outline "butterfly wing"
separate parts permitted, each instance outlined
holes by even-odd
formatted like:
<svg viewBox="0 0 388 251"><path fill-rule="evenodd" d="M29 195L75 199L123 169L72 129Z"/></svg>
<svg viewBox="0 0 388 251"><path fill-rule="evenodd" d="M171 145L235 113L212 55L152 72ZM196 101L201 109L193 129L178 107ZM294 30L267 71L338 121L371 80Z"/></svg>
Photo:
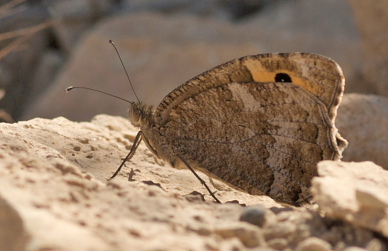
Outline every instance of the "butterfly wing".
<svg viewBox="0 0 388 251"><path fill-rule="evenodd" d="M324 159L333 159L332 143L328 137L332 132L324 105L312 95L299 87L291 83L239 83L233 82L209 89L182 101L170 111L170 118L161 129L172 152L181 154L193 167L204 169L235 186L254 194L259 190L277 200L292 203L304 196L300 194L308 188L312 177L316 174L316 163Z"/></svg>
<svg viewBox="0 0 388 251"><path fill-rule="evenodd" d="M343 93L344 83L341 70L335 62L319 55L295 53L297 54L264 54L237 59L214 68L192 79L170 93L157 108L154 114L155 129L160 137L155 147L160 155L171 162L176 154L180 154L194 167L206 170L231 184L251 193L261 192L269 195L276 200L293 203L307 196L311 178L316 174L316 163L325 159L339 159L346 142L337 133L334 123L336 112Z"/></svg>
<svg viewBox="0 0 388 251"><path fill-rule="evenodd" d="M287 74L291 77L291 82L301 87L315 96L325 105L330 118L334 124L334 120L338 106L342 98L345 83L342 71L336 62L326 57L317 54L301 53L281 53L277 54L261 54L239 58L220 65L191 79L171 92L170 94L166 96L156 110L156 122L162 124L169 117L169 111L183 100L190 96L203 91L209 88L231 82L277 82L276 77L280 74Z"/></svg>

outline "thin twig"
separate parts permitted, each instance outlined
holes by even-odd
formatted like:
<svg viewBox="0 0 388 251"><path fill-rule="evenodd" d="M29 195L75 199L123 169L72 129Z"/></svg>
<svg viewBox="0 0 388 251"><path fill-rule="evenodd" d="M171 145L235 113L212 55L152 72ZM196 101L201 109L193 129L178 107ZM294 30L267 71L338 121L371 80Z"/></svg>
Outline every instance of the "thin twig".
<svg viewBox="0 0 388 251"><path fill-rule="evenodd" d="M52 25L57 21L54 20L50 20L35 26L30 27L3 33L0 34L0 41L10 39L15 37L24 35L32 33L35 33Z"/></svg>
<svg viewBox="0 0 388 251"><path fill-rule="evenodd" d="M13 0L1 6L0 7L0 15L7 12L19 4L25 2L25 0Z"/></svg>
<svg viewBox="0 0 388 251"><path fill-rule="evenodd" d="M0 13L0 19L4 18L8 16L17 15L15 14L20 13L25 10L26 10L27 7L24 5L20 5L22 6L19 6L15 8L9 10L5 12Z"/></svg>
<svg viewBox="0 0 388 251"><path fill-rule="evenodd" d="M0 34L0 41L20 36L20 37L15 40L0 50L0 60L10 53L18 48L27 40L32 37L35 33L52 25L57 21L54 20L50 20L40 24L32 27L20 29L15 31L8 32Z"/></svg>
<svg viewBox="0 0 388 251"><path fill-rule="evenodd" d="M32 37L33 33L20 37L5 47L0 50L0 60L20 46L20 45L31 37Z"/></svg>

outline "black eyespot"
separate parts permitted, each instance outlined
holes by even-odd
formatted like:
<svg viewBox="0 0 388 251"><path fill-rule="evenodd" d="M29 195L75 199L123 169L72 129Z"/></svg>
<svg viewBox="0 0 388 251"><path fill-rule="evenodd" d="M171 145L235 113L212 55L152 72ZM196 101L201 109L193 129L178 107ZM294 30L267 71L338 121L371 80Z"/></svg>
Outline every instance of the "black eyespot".
<svg viewBox="0 0 388 251"><path fill-rule="evenodd" d="M275 77L275 82L290 82L291 84L292 80L291 78L288 74L284 73L277 73Z"/></svg>

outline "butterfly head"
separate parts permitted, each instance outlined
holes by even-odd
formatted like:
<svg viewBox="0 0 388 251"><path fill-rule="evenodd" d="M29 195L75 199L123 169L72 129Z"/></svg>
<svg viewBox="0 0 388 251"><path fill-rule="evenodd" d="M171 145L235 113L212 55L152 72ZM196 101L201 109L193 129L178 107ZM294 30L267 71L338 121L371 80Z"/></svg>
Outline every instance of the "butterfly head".
<svg viewBox="0 0 388 251"><path fill-rule="evenodd" d="M153 116L154 110L153 106L151 106L144 104L140 102L131 102L131 104L128 112L129 114L129 119L132 124L137 127L141 127L143 125L148 125L152 124L153 120Z"/></svg>

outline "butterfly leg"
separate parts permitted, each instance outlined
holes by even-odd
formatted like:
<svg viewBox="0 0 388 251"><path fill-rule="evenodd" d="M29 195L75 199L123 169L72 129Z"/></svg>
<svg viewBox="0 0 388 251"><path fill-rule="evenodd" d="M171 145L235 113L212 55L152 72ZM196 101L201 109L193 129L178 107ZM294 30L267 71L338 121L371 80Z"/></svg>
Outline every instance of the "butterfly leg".
<svg viewBox="0 0 388 251"><path fill-rule="evenodd" d="M195 171L183 157L179 154L177 154L177 156L188 168L195 176L207 190L209 193L217 203L221 203L215 195L210 189L207 185L205 181L201 178L199 176Z"/></svg>
<svg viewBox="0 0 388 251"><path fill-rule="evenodd" d="M149 142L147 138L144 136L142 138L147 147L152 153L156 158L160 159L160 158L157 152L152 146Z"/></svg>
<svg viewBox="0 0 388 251"><path fill-rule="evenodd" d="M142 133L143 132L139 131L135 139L130 151L126 157L124 159L117 170L116 171L108 180L110 180L114 178L120 171L123 166L124 166L125 162L132 158L135 153L135 152L142 140Z"/></svg>

